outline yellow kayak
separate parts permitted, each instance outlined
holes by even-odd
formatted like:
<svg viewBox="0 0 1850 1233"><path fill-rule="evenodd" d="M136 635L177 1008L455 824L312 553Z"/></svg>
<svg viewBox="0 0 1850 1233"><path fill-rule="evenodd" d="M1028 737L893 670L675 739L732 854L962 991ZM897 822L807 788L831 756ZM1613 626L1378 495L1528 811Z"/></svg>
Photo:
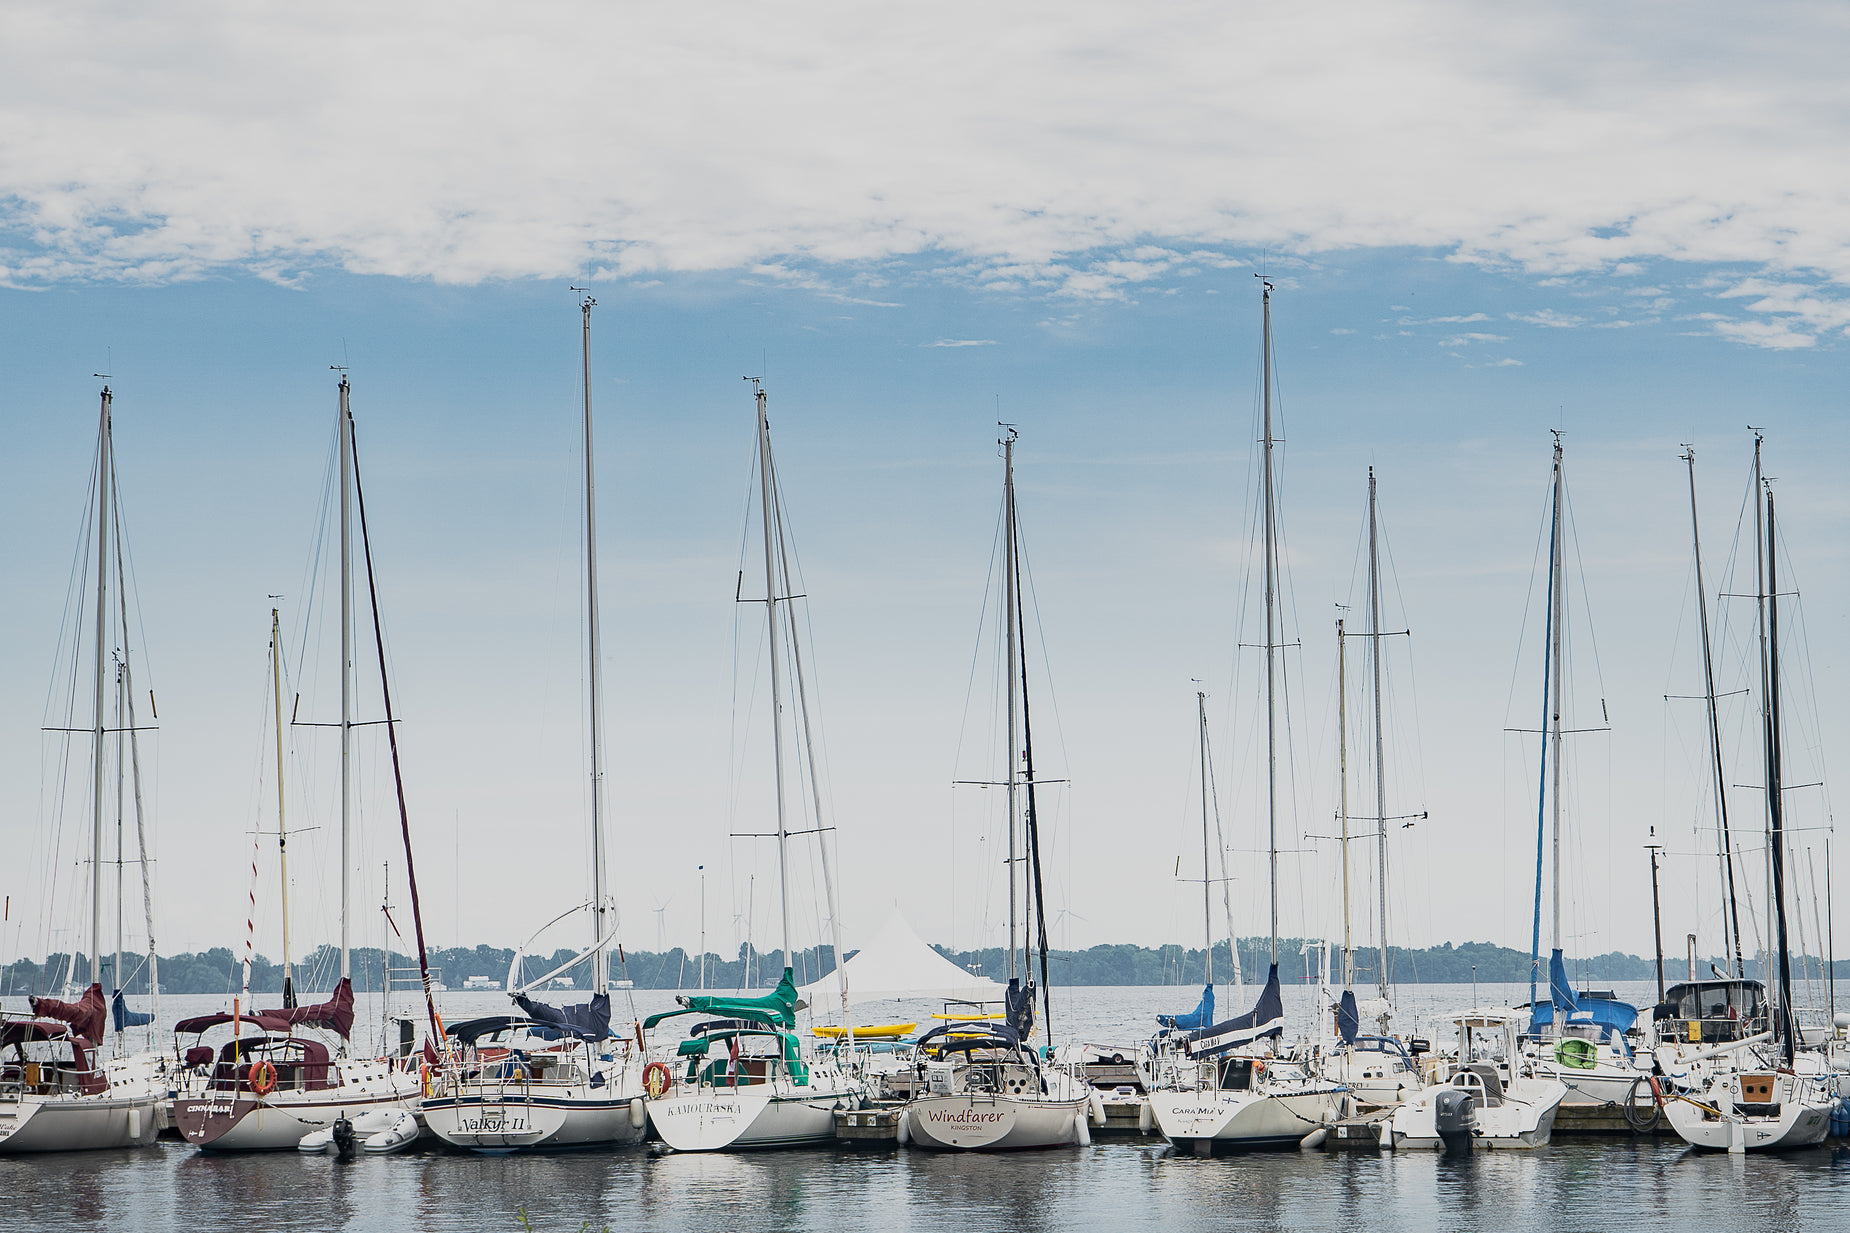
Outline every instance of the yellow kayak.
<svg viewBox="0 0 1850 1233"><path fill-rule="evenodd" d="M989 1013L953 1014L934 1013L930 1017L934 1020L957 1022L996 1021L1005 1019L1006 1015L1002 1012Z"/></svg>
<svg viewBox="0 0 1850 1233"><path fill-rule="evenodd" d="M854 1039L885 1039L902 1037L913 1032L918 1027L916 1023L857 1026L853 1029ZM819 1037L840 1039L846 1029L836 1025L813 1027L814 1034Z"/></svg>

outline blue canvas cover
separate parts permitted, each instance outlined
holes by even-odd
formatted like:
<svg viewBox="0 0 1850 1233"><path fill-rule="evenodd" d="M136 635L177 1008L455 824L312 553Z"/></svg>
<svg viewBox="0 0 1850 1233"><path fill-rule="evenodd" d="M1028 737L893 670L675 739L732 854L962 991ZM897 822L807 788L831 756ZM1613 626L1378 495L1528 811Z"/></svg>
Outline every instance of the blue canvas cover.
<svg viewBox="0 0 1850 1233"><path fill-rule="evenodd" d="M1354 1044L1359 1028L1359 1013L1353 990L1345 989L1341 996L1338 1008L1337 1023L1339 1034L1345 1044Z"/></svg>
<svg viewBox="0 0 1850 1233"><path fill-rule="evenodd" d="M1190 1054L1197 1057L1212 1056L1265 1037L1282 1035L1285 1023L1277 965L1273 963L1270 968L1267 981L1252 1013L1193 1032L1186 1038Z"/></svg>
<svg viewBox="0 0 1850 1233"><path fill-rule="evenodd" d="M1626 1055L1630 1055L1630 1047L1625 1035L1635 1024L1639 1014L1636 1007L1618 1000L1594 997L1583 997L1578 1000L1577 1008L1568 1014L1566 1023L1577 1026L1593 1026L1602 1029L1602 1035L1614 1041Z"/></svg>
<svg viewBox="0 0 1850 1233"><path fill-rule="evenodd" d="M1533 1005L1530 1028L1530 1035L1541 1034L1552 1029L1554 1022L1554 1012L1557 1008L1564 1012L1564 1016L1571 1017L1578 1007L1565 967L1562 950L1558 948L1552 951L1550 962L1550 1001L1537 1000Z"/></svg>
<svg viewBox="0 0 1850 1233"><path fill-rule="evenodd" d="M112 1014L115 1030L119 1032L127 1027L142 1026L152 1023L154 1015L144 1012L134 1012L128 1008L123 992L119 990L114 993L112 1004Z"/></svg>
<svg viewBox="0 0 1850 1233"><path fill-rule="evenodd" d="M1012 978L1005 993L1006 1003L1006 1022L1019 1038L1025 1039L1032 1035L1034 1024L1034 986L1031 980L1024 989L1017 978Z"/></svg>
<svg viewBox="0 0 1850 1233"><path fill-rule="evenodd" d="M1210 1025L1214 1020L1214 989L1211 984L1205 986L1198 1007L1190 1014L1169 1016L1157 1015L1157 1022L1164 1028L1183 1031L1197 1031Z"/></svg>
<svg viewBox="0 0 1850 1233"><path fill-rule="evenodd" d="M607 994L599 993L593 996L589 1003L565 1007L556 1007L532 1000L525 994L515 995L514 1000L526 1015L537 1022L558 1030L561 1034L585 1040L601 1040L609 1037L610 1001Z"/></svg>

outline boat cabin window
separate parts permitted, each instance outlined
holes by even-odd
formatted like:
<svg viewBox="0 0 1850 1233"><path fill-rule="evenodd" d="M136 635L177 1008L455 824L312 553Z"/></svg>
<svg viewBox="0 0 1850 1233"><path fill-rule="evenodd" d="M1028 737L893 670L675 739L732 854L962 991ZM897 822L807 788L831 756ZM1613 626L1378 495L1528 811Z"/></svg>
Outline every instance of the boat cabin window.
<svg viewBox="0 0 1850 1233"><path fill-rule="evenodd" d="M1252 1086L1252 1075L1253 1065L1251 1059L1230 1059L1220 1064L1218 1079L1219 1090L1249 1090Z"/></svg>

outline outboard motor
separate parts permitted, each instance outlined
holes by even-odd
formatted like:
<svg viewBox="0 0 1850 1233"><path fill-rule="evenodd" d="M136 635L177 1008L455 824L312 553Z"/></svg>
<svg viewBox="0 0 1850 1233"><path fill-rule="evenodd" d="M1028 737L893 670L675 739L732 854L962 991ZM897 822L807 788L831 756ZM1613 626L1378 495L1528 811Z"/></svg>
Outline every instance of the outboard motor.
<svg viewBox="0 0 1850 1233"><path fill-rule="evenodd" d="M1434 1111L1437 1134L1448 1152L1470 1152L1476 1127L1475 1108L1470 1093L1464 1089L1449 1088L1437 1093L1434 1099Z"/></svg>
<svg viewBox="0 0 1850 1233"><path fill-rule="evenodd" d="M352 1122L345 1115L337 1118L333 1125L332 1138L338 1156L343 1158L353 1156L355 1149L355 1134Z"/></svg>

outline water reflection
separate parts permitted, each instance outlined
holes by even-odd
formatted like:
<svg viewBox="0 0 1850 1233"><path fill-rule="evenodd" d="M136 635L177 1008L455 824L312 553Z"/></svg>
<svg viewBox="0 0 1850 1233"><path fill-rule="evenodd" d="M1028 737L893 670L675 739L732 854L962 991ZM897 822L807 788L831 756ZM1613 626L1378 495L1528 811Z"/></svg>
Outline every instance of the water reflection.
<svg viewBox="0 0 1850 1233"><path fill-rule="evenodd" d="M10 1229L127 1228L163 1233L329 1230L515 1232L523 1209L536 1229L574 1233L582 1227L670 1233L937 1229L951 1224L959 1233L1159 1227L1170 1233L1212 1229L1366 1228L1371 1232L1621 1227L1669 1233L1715 1224L1783 1233L1850 1225L1850 1151L1833 1147L1775 1157L1700 1155L1677 1145L1626 1140L1558 1143L1545 1151L1464 1155L1277 1152L1205 1160L1173 1154L1156 1139L1098 1143L1086 1149L985 1156L866 1149L733 1155L656 1155L644 1150L494 1157L432 1151L392 1157L210 1156L166 1140L151 1150L0 1159L0 1205Z"/></svg>

